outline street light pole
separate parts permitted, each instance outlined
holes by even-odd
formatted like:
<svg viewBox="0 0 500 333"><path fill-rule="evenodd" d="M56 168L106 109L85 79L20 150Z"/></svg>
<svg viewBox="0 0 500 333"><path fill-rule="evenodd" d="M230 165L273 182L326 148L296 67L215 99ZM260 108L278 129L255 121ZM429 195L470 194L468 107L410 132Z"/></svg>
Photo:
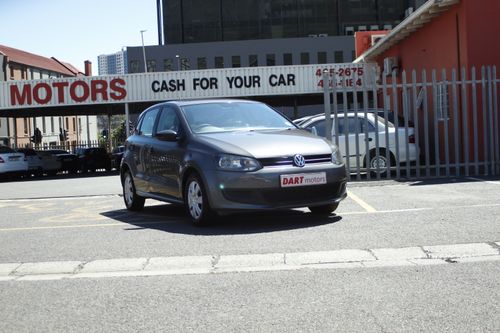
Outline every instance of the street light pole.
<svg viewBox="0 0 500 333"><path fill-rule="evenodd" d="M177 65L178 69L176 70L180 71L181 70L181 66L180 57L178 54L175 56L177 60Z"/></svg>
<svg viewBox="0 0 500 333"><path fill-rule="evenodd" d="M142 45L143 54L144 68L144 72L147 73L147 72L146 55L144 43L143 33L147 31L148 30L142 30L140 31L141 35Z"/></svg>

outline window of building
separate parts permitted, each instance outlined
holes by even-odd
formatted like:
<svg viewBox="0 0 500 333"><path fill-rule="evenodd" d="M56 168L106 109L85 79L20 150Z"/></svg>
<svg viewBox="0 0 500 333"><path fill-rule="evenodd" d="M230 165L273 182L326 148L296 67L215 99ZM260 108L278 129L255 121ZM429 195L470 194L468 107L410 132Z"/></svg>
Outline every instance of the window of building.
<svg viewBox="0 0 500 333"><path fill-rule="evenodd" d="M23 119L24 127L24 134L27 135L28 135L29 131L28 123L28 119L26 118Z"/></svg>
<svg viewBox="0 0 500 333"><path fill-rule="evenodd" d="M130 63L129 70L130 68L130 73L139 73L139 61L137 60L131 60Z"/></svg>
<svg viewBox="0 0 500 333"><path fill-rule="evenodd" d="M286 65L292 65L293 63L293 57L291 53L287 53L283 54L283 64Z"/></svg>
<svg viewBox="0 0 500 333"><path fill-rule="evenodd" d="M72 119L73 131L76 132L76 117L73 117Z"/></svg>
<svg viewBox="0 0 500 333"><path fill-rule="evenodd" d="M68 130L69 130L69 119L67 116L65 119L65 129Z"/></svg>
<svg viewBox="0 0 500 333"><path fill-rule="evenodd" d="M304 64L310 64L309 53L305 52L304 52L300 54L301 62L299 63Z"/></svg>
<svg viewBox="0 0 500 333"><path fill-rule="evenodd" d="M207 69L207 61L205 57L198 57L197 60L197 68L200 69Z"/></svg>
<svg viewBox="0 0 500 333"><path fill-rule="evenodd" d="M258 56L256 55L249 55L249 66L252 67L257 67L258 65Z"/></svg>
<svg viewBox="0 0 500 333"><path fill-rule="evenodd" d="M239 56L232 56L232 67L235 68L241 67L241 57Z"/></svg>
<svg viewBox="0 0 500 333"><path fill-rule="evenodd" d="M173 62L172 58L166 58L168 59L164 59L163 62L164 71L172 71L173 69Z"/></svg>
<svg viewBox="0 0 500 333"><path fill-rule="evenodd" d="M318 64L323 64L327 63L327 52L321 51L317 53Z"/></svg>
<svg viewBox="0 0 500 333"><path fill-rule="evenodd" d="M46 132L46 119L44 116L42 119L42 131L44 135Z"/></svg>
<svg viewBox="0 0 500 333"><path fill-rule="evenodd" d="M54 122L54 117L50 117L50 133L54 133L54 127L55 129Z"/></svg>
<svg viewBox="0 0 500 333"><path fill-rule="evenodd" d="M344 63L344 58L343 51L335 51L334 54L334 62L337 63Z"/></svg>
<svg viewBox="0 0 500 333"><path fill-rule="evenodd" d="M180 60L181 66L181 70L190 70L191 68L190 63L188 58L181 58Z"/></svg>
<svg viewBox="0 0 500 333"><path fill-rule="evenodd" d="M221 56L216 56L215 59L215 68L224 68L224 58Z"/></svg>
<svg viewBox="0 0 500 333"><path fill-rule="evenodd" d="M152 59L154 60L147 60L147 71L150 72L156 72L157 70L157 64L156 60Z"/></svg>
<svg viewBox="0 0 500 333"><path fill-rule="evenodd" d="M276 64L275 54L266 54L266 65L269 66L275 66Z"/></svg>

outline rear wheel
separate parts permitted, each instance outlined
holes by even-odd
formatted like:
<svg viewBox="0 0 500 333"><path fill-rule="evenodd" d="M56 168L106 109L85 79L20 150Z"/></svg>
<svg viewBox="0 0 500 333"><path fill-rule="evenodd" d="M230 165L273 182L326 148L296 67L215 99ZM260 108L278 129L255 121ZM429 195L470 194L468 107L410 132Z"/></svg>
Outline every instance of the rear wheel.
<svg viewBox="0 0 500 333"><path fill-rule="evenodd" d="M386 149L380 149L377 157L376 150L371 151L369 156L369 160L366 166L374 175L383 175L387 173L387 169L395 165L395 159L391 152L389 152L389 159L387 159L386 153Z"/></svg>
<svg viewBox="0 0 500 333"><path fill-rule="evenodd" d="M323 205L317 206L312 206L307 208L314 214L321 215L328 215L335 211L338 208L339 204L340 203L332 203L330 204Z"/></svg>
<svg viewBox="0 0 500 333"><path fill-rule="evenodd" d="M133 211L138 211L143 209L145 202L145 198L144 198L136 194L135 186L130 171L126 171L124 176L123 187L123 195L125 204L127 209Z"/></svg>
<svg viewBox="0 0 500 333"><path fill-rule="evenodd" d="M208 224L217 216L210 207L205 189L200 177L196 174L191 174L186 183L184 193L184 197L185 207L190 217L193 224L197 226L203 226Z"/></svg>

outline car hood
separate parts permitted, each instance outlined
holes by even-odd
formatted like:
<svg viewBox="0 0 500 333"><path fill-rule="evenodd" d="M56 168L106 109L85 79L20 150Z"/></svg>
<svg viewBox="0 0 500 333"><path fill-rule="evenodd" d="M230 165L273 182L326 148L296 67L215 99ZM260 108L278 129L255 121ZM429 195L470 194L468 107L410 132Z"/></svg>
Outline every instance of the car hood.
<svg viewBox="0 0 500 333"><path fill-rule="evenodd" d="M258 158L293 155L298 154L306 155L331 154L330 144L323 138L313 135L307 131L296 129L290 129L288 130L265 130L241 131L218 133L214 133L198 135L198 139L205 143L222 152L239 155L251 156Z"/></svg>

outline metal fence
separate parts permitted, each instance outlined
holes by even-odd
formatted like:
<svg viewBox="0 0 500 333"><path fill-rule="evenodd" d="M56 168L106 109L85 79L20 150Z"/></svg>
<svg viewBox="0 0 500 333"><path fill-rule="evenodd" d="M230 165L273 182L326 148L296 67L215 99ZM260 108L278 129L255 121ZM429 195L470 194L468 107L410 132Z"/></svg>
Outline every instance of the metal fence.
<svg viewBox="0 0 500 333"><path fill-rule="evenodd" d="M88 141L62 141L57 144L50 144L44 143L36 145L32 143L24 145L22 148L30 148L38 150L64 150L70 152L74 152L78 148L84 148L103 147L110 151L108 148L108 143L103 141L95 140ZM18 147L13 146L14 150Z"/></svg>
<svg viewBox="0 0 500 333"><path fill-rule="evenodd" d="M325 71L324 80L330 76L330 86L325 85L325 114L331 113L332 123L332 139L342 150L351 179L417 179L435 177L500 175L499 114L498 100L499 88L496 67L483 67L479 69L457 70L397 72L375 75L380 80L365 85L347 89L343 84L331 84L338 79ZM309 121L309 130L316 131L323 125Z"/></svg>

